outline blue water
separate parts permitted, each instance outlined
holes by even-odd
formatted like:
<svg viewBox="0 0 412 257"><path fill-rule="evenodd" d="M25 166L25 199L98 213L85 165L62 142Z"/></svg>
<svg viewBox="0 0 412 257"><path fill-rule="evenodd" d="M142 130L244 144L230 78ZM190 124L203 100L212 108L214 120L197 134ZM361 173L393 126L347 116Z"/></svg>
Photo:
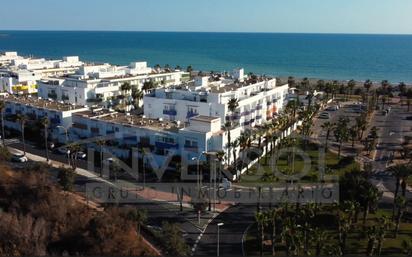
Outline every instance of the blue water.
<svg viewBox="0 0 412 257"><path fill-rule="evenodd" d="M132 61L139 60L147 60L151 66L158 64L185 67L190 64L197 70L231 70L235 67L244 67L247 72L280 76L289 76L331 79L352 79L361 80L370 79L376 81L386 79L392 82L412 82L412 35L359 35L337 34L268 34L246 33L195 33L161 32L88 32L0 31L0 51L16 50L22 54L58 58L65 55L79 55L83 60L108 62L118 64L127 64Z"/></svg>

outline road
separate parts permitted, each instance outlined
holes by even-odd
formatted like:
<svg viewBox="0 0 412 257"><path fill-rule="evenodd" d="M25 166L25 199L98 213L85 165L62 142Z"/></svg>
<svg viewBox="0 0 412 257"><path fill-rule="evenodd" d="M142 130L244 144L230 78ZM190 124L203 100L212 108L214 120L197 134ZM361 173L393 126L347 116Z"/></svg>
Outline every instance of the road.
<svg viewBox="0 0 412 257"><path fill-rule="evenodd" d="M232 207L217 216L210 224L207 228L202 238L198 244L197 249L194 254L196 256L216 256L217 252L217 223L224 223L224 225L220 227L220 256L244 256L243 249L243 238L249 226L254 223L254 217L256 210L256 205L238 205L233 207Z"/></svg>
<svg viewBox="0 0 412 257"><path fill-rule="evenodd" d="M406 117L411 116L412 114L407 112L405 107L402 107L398 105L392 105L391 110L388 115L377 114L372 121L371 126L375 126L379 129L378 132L379 139L374 161L372 163L373 169L375 174L372 183L381 187L383 191L395 192L395 180L386 170L390 162L391 157L396 149L400 147L404 136L411 136L412 120L406 120ZM407 194L407 198L412 199L412 193L408 191Z"/></svg>

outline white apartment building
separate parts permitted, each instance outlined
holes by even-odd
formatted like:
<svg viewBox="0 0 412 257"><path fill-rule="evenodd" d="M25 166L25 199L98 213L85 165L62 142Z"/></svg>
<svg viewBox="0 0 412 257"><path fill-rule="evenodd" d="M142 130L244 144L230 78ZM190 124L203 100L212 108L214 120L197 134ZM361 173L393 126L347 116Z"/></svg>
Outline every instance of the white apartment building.
<svg viewBox="0 0 412 257"><path fill-rule="evenodd" d="M27 123L28 127L32 123L38 122L43 117L48 117L51 129L61 126L68 130L72 125L72 114L74 113L88 110L88 109L80 106L61 104L57 102L52 102L45 100L38 99L34 97L27 97L23 96L17 97L13 96L9 96L2 99L5 103L5 108L4 112L5 118L5 127L20 131L21 129L20 125L16 119L18 114L25 115L27 118ZM61 130L65 130L62 127Z"/></svg>
<svg viewBox="0 0 412 257"><path fill-rule="evenodd" d="M79 57L75 56L71 56L63 57L63 60L47 60L43 58L28 58L20 56L15 52L6 52L5 54L0 56L0 63L2 64L0 67L0 90L15 94L19 93L30 94L37 92L37 80L51 76L61 76L69 74L74 74L79 67L83 65L83 62L79 61Z"/></svg>
<svg viewBox="0 0 412 257"><path fill-rule="evenodd" d="M149 151L154 158L156 163L161 167L170 155L177 155L190 161L194 157L204 159L202 155L202 151L220 151L226 143L226 138L221 130L221 121L219 117L203 116L199 115L191 118L187 127L182 123L177 122L165 121L161 119L150 119L143 116L137 116L114 112L106 109L97 109L74 114L73 118L72 139L77 140L85 139L89 140L94 137L111 137L105 147L108 152L113 153L119 157L128 158L132 152L132 148L144 148Z"/></svg>
<svg viewBox="0 0 412 257"><path fill-rule="evenodd" d="M258 79L258 81L252 81L238 82L233 79L222 78L218 81L209 81L207 77L200 77L195 79L194 83L171 88L165 88L157 89L150 94L144 96L144 115L149 118L163 118L164 120L186 122L196 115L213 116L220 117L222 124L231 119L240 125L242 129L250 128L257 125L261 125L270 120L283 108L286 103L288 95L288 85L276 86L276 79ZM234 98L238 100L238 107L232 114L228 107L228 102Z"/></svg>
<svg viewBox="0 0 412 257"><path fill-rule="evenodd" d="M42 79L38 84L39 88L38 95L43 98L51 98L60 101L72 103L85 106L102 105L106 107L110 107L116 103L118 97L124 94L121 90L121 84L128 83L133 87L137 88L141 90L144 83L150 81L157 85L167 86L179 84L189 79L189 74L181 71L167 72L162 71L156 72L151 68L147 66L147 62L134 62L127 66L113 66L109 64L90 64L82 66L75 74L70 76Z"/></svg>

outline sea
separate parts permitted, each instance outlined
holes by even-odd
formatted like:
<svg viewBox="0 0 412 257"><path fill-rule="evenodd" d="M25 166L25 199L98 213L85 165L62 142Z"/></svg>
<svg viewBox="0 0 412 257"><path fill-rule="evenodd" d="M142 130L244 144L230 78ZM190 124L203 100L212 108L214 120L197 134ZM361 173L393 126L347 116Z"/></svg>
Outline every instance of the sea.
<svg viewBox="0 0 412 257"><path fill-rule="evenodd" d="M133 61L147 61L150 66L161 65L180 66L185 68L190 64L195 70L210 71L230 71L235 68L242 67L248 72L283 77L289 76L328 79L347 80L354 79L360 81L368 79L375 81L388 80L393 83L403 82L412 83L412 35L373 35L351 34L304 34L282 33L211 33L189 32L129 32L97 31L0 31L0 51L17 51L23 55L31 55L36 57L57 58L69 55L78 55L82 60L96 62L107 62L120 65L126 65Z"/></svg>

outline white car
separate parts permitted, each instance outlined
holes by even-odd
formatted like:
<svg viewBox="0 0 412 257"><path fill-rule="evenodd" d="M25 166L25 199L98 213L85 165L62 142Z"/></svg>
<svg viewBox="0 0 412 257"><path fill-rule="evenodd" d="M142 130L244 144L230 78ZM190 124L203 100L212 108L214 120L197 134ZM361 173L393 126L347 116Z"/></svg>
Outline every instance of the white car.
<svg viewBox="0 0 412 257"><path fill-rule="evenodd" d="M70 154L70 150L65 147L58 147L60 148L56 148L56 152L63 155L63 154L67 155Z"/></svg>
<svg viewBox="0 0 412 257"><path fill-rule="evenodd" d="M227 178L223 178L221 184L220 182L219 187L224 189L227 190L231 188L232 184Z"/></svg>
<svg viewBox="0 0 412 257"><path fill-rule="evenodd" d="M11 159L12 162L24 163L28 161L28 159L24 154L24 153L18 150L13 150L15 151L11 151L12 156Z"/></svg>
<svg viewBox="0 0 412 257"><path fill-rule="evenodd" d="M326 112L324 112L319 115L319 119L330 119L330 114Z"/></svg>
<svg viewBox="0 0 412 257"><path fill-rule="evenodd" d="M330 106L326 108L326 111L335 111L339 110L339 106L335 105L336 106Z"/></svg>
<svg viewBox="0 0 412 257"><path fill-rule="evenodd" d="M80 159L86 159L87 156L86 153L82 152L77 152L76 155L77 158Z"/></svg>

